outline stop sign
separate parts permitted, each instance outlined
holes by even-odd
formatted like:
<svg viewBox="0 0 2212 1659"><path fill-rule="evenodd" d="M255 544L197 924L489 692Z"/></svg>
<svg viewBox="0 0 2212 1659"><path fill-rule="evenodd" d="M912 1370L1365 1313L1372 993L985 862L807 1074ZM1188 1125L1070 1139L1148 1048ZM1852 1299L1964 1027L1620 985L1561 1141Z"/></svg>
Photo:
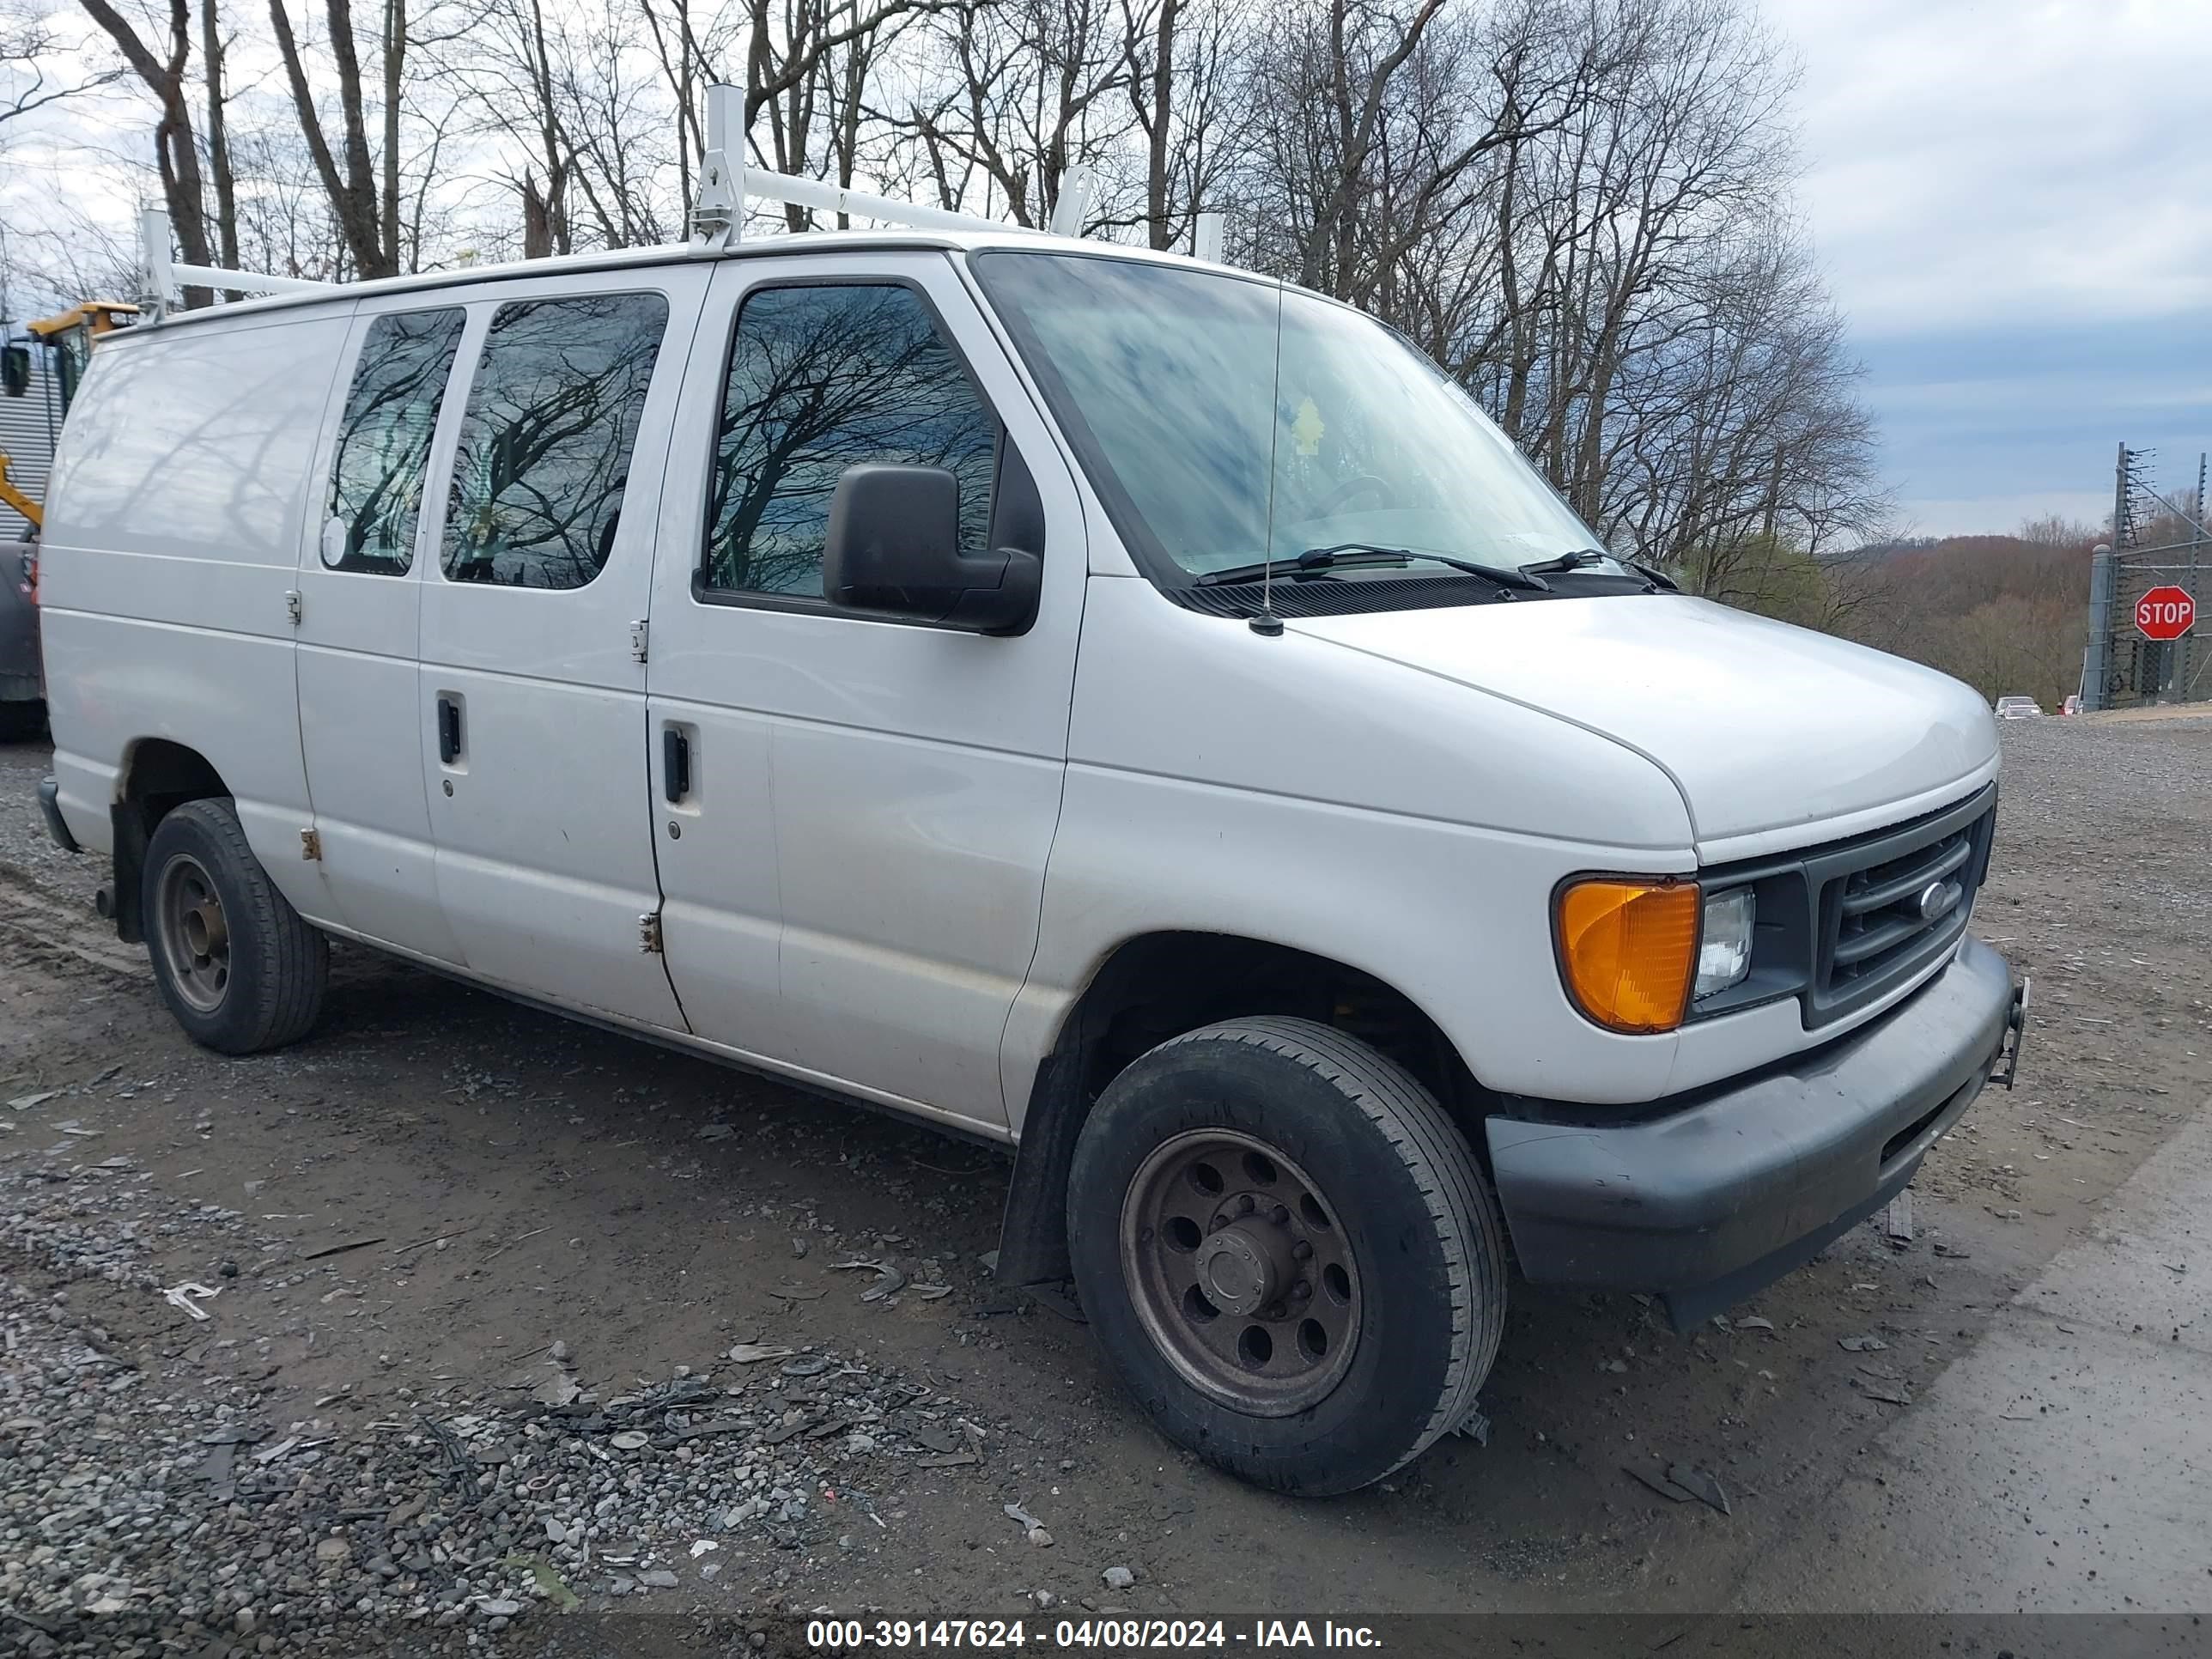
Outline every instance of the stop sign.
<svg viewBox="0 0 2212 1659"><path fill-rule="evenodd" d="M2154 641L2173 641L2190 631L2194 621L2195 605L2190 592L2179 586L2166 585L2150 588L2137 602L2135 612L2136 627L2144 636Z"/></svg>

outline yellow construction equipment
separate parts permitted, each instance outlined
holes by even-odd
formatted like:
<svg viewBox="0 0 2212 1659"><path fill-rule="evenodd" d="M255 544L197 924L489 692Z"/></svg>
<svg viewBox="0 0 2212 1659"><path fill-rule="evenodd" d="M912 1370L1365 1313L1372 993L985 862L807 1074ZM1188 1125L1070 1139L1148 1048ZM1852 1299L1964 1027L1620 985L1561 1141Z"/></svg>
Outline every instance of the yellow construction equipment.
<svg viewBox="0 0 2212 1659"><path fill-rule="evenodd" d="M118 319L140 314L137 305L118 301L88 301L64 313L25 325L30 332L48 341L81 327L94 338L123 325Z"/></svg>
<svg viewBox="0 0 2212 1659"><path fill-rule="evenodd" d="M42 508L12 483L9 477L9 459L4 451L0 451L0 502L22 516L30 526L34 537L43 527Z"/></svg>

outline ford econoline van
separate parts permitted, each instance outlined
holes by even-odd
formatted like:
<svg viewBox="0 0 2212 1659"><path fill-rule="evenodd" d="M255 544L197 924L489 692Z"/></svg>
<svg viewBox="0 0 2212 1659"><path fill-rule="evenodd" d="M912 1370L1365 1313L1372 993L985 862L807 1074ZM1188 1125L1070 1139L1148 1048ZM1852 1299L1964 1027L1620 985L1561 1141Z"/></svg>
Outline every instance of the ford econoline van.
<svg viewBox="0 0 2212 1659"><path fill-rule="evenodd" d="M1654 1291L1697 1321L1802 1262L1895 1194L2017 1044L2020 1000L2007 965L1969 929L1990 856L1999 757L1990 707L1929 669L1703 601L1601 544L1462 391L1399 337L1346 306L1224 265L1030 234L902 230L591 255L280 296L147 324L102 343L60 445L41 571L56 838L110 861L116 929L147 945L161 999L194 1040L238 1054L303 1039L323 998L328 939L359 942L544 1006L1017 1147L998 1270L1018 1283L1072 1276L1106 1358L1169 1437L1249 1480L1293 1492L1341 1492L1389 1474L1474 1413L1513 1282Z"/></svg>

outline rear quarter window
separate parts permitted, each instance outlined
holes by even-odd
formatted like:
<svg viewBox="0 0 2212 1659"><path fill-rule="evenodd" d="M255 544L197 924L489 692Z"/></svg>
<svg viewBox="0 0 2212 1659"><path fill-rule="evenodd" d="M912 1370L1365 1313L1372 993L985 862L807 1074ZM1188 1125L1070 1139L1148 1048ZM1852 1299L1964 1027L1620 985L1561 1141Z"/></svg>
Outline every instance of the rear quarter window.
<svg viewBox="0 0 2212 1659"><path fill-rule="evenodd" d="M295 568L311 482L317 483L314 453L349 320L334 309L246 328L185 325L148 331L153 337L100 348L66 424L51 495L48 544Z"/></svg>
<svg viewBox="0 0 2212 1659"><path fill-rule="evenodd" d="M607 562L619 524L634 443L668 319L667 301L656 292L584 295L507 302L495 313L471 389L450 489L441 564L447 580L544 589L573 589L590 583Z"/></svg>

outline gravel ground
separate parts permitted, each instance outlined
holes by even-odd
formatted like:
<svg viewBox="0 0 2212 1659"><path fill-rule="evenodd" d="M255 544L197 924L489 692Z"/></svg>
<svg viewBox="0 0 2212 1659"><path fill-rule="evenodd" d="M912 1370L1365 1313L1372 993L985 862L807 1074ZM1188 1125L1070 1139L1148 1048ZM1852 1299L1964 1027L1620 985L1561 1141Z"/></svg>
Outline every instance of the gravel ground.
<svg viewBox="0 0 2212 1659"><path fill-rule="evenodd" d="M1976 925L2036 979L2039 1009L2017 1096L1989 1095L1923 1171L1916 1241L1861 1233L1711 1329L1678 1337L1643 1299L1516 1291L1504 1354L1484 1399L1493 1443L1449 1442L1387 1487L1339 1504L1297 1505L1237 1487L1163 1446L1107 1381L1076 1323L990 1282L985 1264L1006 1167L1002 1156L528 1012L361 952L343 952L325 1027L288 1054L229 1062L191 1048L161 1015L140 965L83 913L95 870L46 848L27 794L43 755L0 748L0 1654L784 1651L808 1613L1175 1611L1242 1585L1239 1606L1711 1607L1787 1516L1848 1476L1861 1449L2063 1242L2096 1226L2095 1205L2212 1090L2212 725L2050 720L2009 725L1996 872ZM1715 1472L1734 1498L1731 1515L1655 1496L1622 1466L1679 1458ZM1880 1331L1879 1359L1838 1344Z"/></svg>
<svg viewBox="0 0 2212 1659"><path fill-rule="evenodd" d="M83 1163L72 1117L63 1139L0 1172L0 1653L152 1655L180 1641L213 1653L445 1651L437 1632L497 1634L531 1611L648 1599L730 1573L765 1610L787 1613L785 1552L858 1549L861 1530L908 1519L878 1498L903 1462L922 1469L972 1467L1006 1432L985 1413L928 1384L837 1350L744 1341L713 1365L617 1390L587 1386L564 1341L550 1343L494 1389L397 1383L391 1409L366 1421L271 1420L256 1370L210 1381L194 1349L239 1341L210 1337L151 1355L96 1321L108 1298L70 1294L74 1286L161 1297L186 1313L250 1285L277 1301L343 1303L364 1294L343 1276L348 1246L300 1258L236 1210L168 1204L126 1156ZM950 1296L933 1260L912 1278L882 1255L836 1262L867 1280L870 1300ZM63 1106L130 1082L95 1076L84 1087L0 1103L9 1113ZM210 1263L206 1279L168 1285L150 1266L156 1245ZM759 1617L720 1632L755 1650L789 1644L787 1623ZM1051 1548L1052 1534L1024 1512L1006 1524L1033 1551ZM1059 1598L1040 1589L1026 1600L1048 1610Z"/></svg>
<svg viewBox="0 0 2212 1659"><path fill-rule="evenodd" d="M86 1166L64 1143L0 1176L0 1242L10 1267L0 1287L0 1652L153 1654L175 1640L250 1653L438 1650L437 1631L499 1632L540 1606L573 1612L589 1594L603 1612L623 1598L649 1598L729 1573L780 1613L783 1553L810 1547L859 1547L858 1532L908 1518L878 1497L900 1460L924 1468L973 1466L1003 1432L981 1413L929 1385L839 1352L752 1342L735 1346L723 1364L616 1392L586 1387L564 1342L550 1343L494 1392L398 1384L394 1409L365 1422L271 1421L251 1381L210 1382L186 1348L158 1365L131 1352L63 1287L87 1283L156 1296L167 1289L149 1265L155 1239L213 1262L207 1286L185 1280L174 1299L210 1305L242 1279L325 1304L362 1296L331 1267L267 1262L285 1249L232 1209L164 1206L125 1157ZM890 1294L950 1294L860 1257L839 1263ZM1050 1549L1052 1535L1024 1514L1007 1524L1031 1549ZM741 1632L756 1650L790 1632L758 1619ZM1043 1610L1058 1598L1040 1589L1028 1598Z"/></svg>

